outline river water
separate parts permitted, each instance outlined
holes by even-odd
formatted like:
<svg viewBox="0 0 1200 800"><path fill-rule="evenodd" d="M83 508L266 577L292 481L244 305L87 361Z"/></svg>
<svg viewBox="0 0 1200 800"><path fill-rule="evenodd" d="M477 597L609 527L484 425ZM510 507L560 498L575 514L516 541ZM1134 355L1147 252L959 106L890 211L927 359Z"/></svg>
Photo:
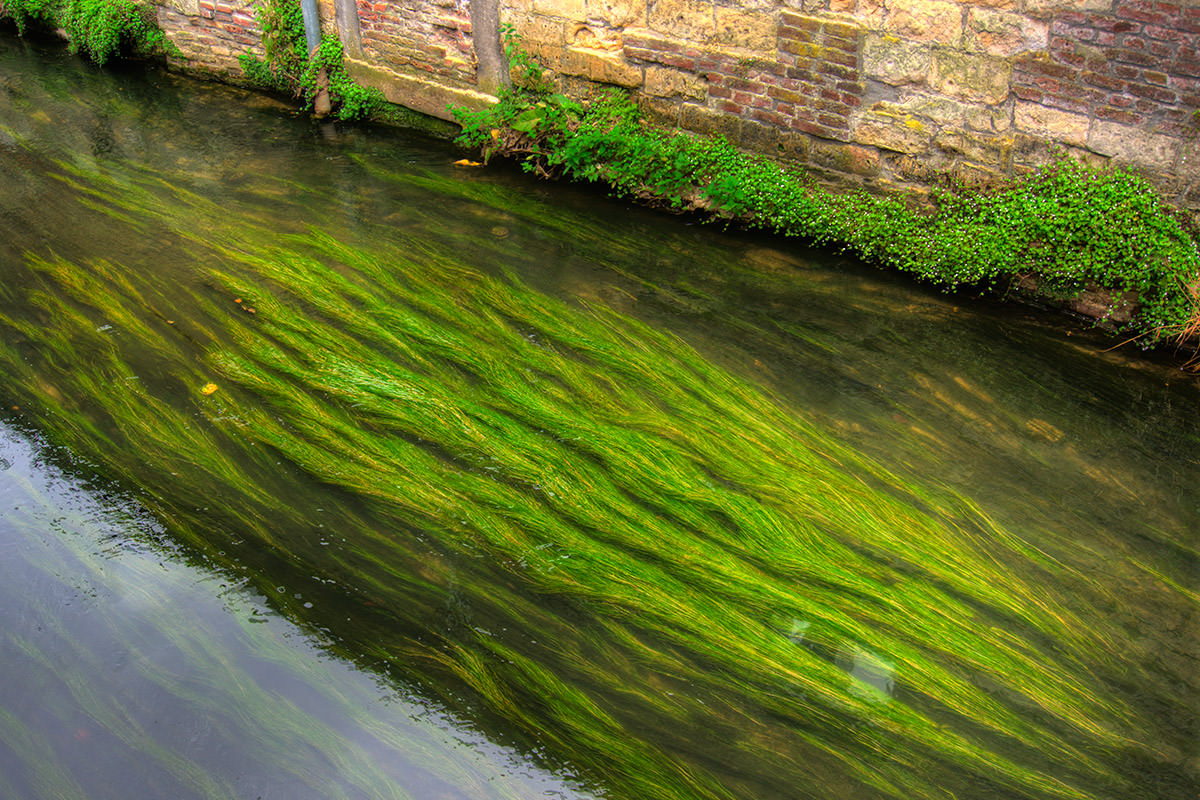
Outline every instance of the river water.
<svg viewBox="0 0 1200 800"><path fill-rule="evenodd" d="M1120 349L1072 321L925 289L832 254L627 207L588 187L536 183L509 167L457 168L458 150L418 134L315 123L261 97L143 69L94 69L61 52L0 37L0 782L0 797L469 798L1002 798L1195 799L1200 782L1200 389L1167 361Z"/></svg>

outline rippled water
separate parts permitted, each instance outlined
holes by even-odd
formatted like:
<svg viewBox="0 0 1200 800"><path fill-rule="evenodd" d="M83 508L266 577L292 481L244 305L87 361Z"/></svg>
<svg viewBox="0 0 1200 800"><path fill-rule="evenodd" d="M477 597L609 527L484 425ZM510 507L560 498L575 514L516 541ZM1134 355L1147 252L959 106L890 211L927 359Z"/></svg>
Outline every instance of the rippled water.
<svg viewBox="0 0 1200 800"><path fill-rule="evenodd" d="M1064 319L934 293L829 254L628 208L586 188L533 183L511 169L456 169L457 151L418 135L315 124L263 99L150 71L97 71L63 55L0 38L0 397L6 418L1 437L0 793L4 796L818 798L1194 798L1200 790L1200 534L1197 385L1167 364L1119 350Z"/></svg>

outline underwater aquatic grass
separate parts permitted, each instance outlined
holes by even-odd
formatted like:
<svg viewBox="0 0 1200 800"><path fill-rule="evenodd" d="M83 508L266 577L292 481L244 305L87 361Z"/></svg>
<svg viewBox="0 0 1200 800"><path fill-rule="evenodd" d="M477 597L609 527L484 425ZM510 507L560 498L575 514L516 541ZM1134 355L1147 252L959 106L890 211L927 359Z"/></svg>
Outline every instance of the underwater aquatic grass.
<svg viewBox="0 0 1200 800"><path fill-rule="evenodd" d="M1051 584L1070 570L982 515L967 500L897 477L748 383L710 364L677 340L602 307L569 307L508 279L480 275L418 239L404 239L389 253L359 251L318 232L280 238L265 218L229 226L222 208L145 175L102 183L76 168L73 180L95 188L91 199L128 216L167 217L195 249L199 281L169 296L151 278L118 264L30 258L40 289L28 299L41 318L5 318L10 330L39 349L33 365L8 346L2 360L47 409L38 423L101 464L152 464L156 476L140 475L153 507L206 553L219 549L197 515L172 498L173 473L228 500L241 536L368 591L384 604L434 618L446 576L429 576L413 546L415 531L448 552L494 563L497 577L461 588L475 614L514 625L514 633L460 628L411 638L381 624L354 645L419 682L415 659L473 689L484 714L501 716L548 752L625 797L727 797L736 792L679 757L689 742L639 735L643 721L699 720L757 733L733 745L763 773L805 774L807 759L892 797L937 796L926 776L958 771L1026 796L1083 797L1093 785L1117 792L1123 781L1098 753L1136 749L1137 725L1118 701L1093 688L1088 676L1112 658L1114 634L1100 619L1057 610L1031 573ZM269 492L271 464L280 457L370 506L373 521L351 526L351 546L327 555L300 550L288 537L304 526ZM851 677L845 665L859 656L891 663L899 693L890 698ZM207 399L195 389L212 379L222 390ZM444 682L424 674L425 686L452 695ZM1027 765L1007 751L1041 750ZM665 695L657 685L694 688Z"/></svg>

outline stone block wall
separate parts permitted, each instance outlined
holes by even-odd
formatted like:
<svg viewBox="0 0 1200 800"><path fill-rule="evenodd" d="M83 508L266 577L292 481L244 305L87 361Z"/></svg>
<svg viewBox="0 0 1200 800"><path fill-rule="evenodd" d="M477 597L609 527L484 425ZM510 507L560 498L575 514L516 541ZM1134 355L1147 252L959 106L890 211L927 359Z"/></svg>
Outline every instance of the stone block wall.
<svg viewBox="0 0 1200 800"><path fill-rule="evenodd" d="M475 38L496 33L472 31L473 16L486 4L521 34L526 48L574 94L602 84L631 89L653 121L696 131L721 133L743 148L797 161L831 182L851 182L882 190L901 187L920 190L946 175L982 186L1019 176L1065 152L1096 163L1121 162L1144 172L1172 201L1200 209L1200 0L668 0L320 0L323 15L356 58L351 72L384 89L393 101L444 117L446 101L478 105L488 100L476 87L478 61ZM178 5L160 10L164 26L190 59L236 69L236 51L257 46L252 18L244 7L222 5L218 0L174 0Z"/></svg>
<svg viewBox="0 0 1200 800"><path fill-rule="evenodd" d="M850 180L883 189L895 186L920 188L947 174L967 183L990 184L1021 175L1054 158L1059 150L1100 164L1113 159L1141 170L1178 203L1200 207L1200 0L744 0L509 0L502 13L524 36L530 49L578 90L584 81L630 87L654 119L700 132L720 132L743 147L800 160L832 182Z"/></svg>
<svg viewBox="0 0 1200 800"><path fill-rule="evenodd" d="M468 0L356 0L362 55L369 62L384 64L394 69L428 75L454 86L475 86L475 65Z"/></svg>
<svg viewBox="0 0 1200 800"><path fill-rule="evenodd" d="M242 78L243 71L238 61L239 54L250 53L262 58L264 53L261 43L261 31L255 20L253 6L248 2L213 0L173 0L172 4L159 6L156 10L159 24L181 52L181 58L170 59L175 66L221 77Z"/></svg>

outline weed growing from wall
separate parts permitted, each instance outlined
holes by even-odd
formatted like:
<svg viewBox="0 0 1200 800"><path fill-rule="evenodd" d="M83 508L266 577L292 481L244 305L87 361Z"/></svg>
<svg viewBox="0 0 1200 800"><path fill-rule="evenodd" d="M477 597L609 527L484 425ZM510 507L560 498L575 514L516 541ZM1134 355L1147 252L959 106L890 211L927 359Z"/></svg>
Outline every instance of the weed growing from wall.
<svg viewBox="0 0 1200 800"><path fill-rule="evenodd" d="M462 128L458 142L481 151L485 159L502 154L520 159L527 170L542 175L603 182L618 193L660 206L703 211L713 218L838 246L882 266L895 268L951 290L964 286L1001 294L1024 279L1033 278L1042 294L1070 298L1091 287L1137 294L1139 306L1129 329L1152 343L1199 326L1200 248L1143 179L1122 170L1101 172L1065 158L1010 187L984 192L949 187L935 194L933 211L914 209L897 197L878 197L861 192L837 195L819 186L801 170L741 152L725 139L657 129L645 124L630 97L617 90L603 92L583 103L545 89L549 83L538 73L538 85L523 84L501 93L498 105L480 112L451 108ZM514 62L522 74L533 74L529 56L521 54ZM505 46L519 48L519 40L508 38Z"/></svg>
<svg viewBox="0 0 1200 800"><path fill-rule="evenodd" d="M304 23L299 0L265 0L259 5L256 18L262 31L265 60L250 54L239 55L239 61L249 81L260 88L292 95L303 100L306 108L312 108L318 92L318 75L324 70L328 80L328 88L335 117L344 120L366 119L381 112L387 104L380 90L360 86L345 72L343 47L337 39L323 35L317 49L310 55L307 51Z"/></svg>
<svg viewBox="0 0 1200 800"><path fill-rule="evenodd" d="M19 34L24 35L30 26L47 29L61 28L67 32L70 52L83 54L98 65L102 65L112 58L124 56L143 57L177 52L156 24L152 7L129 0L4 0L0 5L0 19L11 18L15 23Z"/></svg>

